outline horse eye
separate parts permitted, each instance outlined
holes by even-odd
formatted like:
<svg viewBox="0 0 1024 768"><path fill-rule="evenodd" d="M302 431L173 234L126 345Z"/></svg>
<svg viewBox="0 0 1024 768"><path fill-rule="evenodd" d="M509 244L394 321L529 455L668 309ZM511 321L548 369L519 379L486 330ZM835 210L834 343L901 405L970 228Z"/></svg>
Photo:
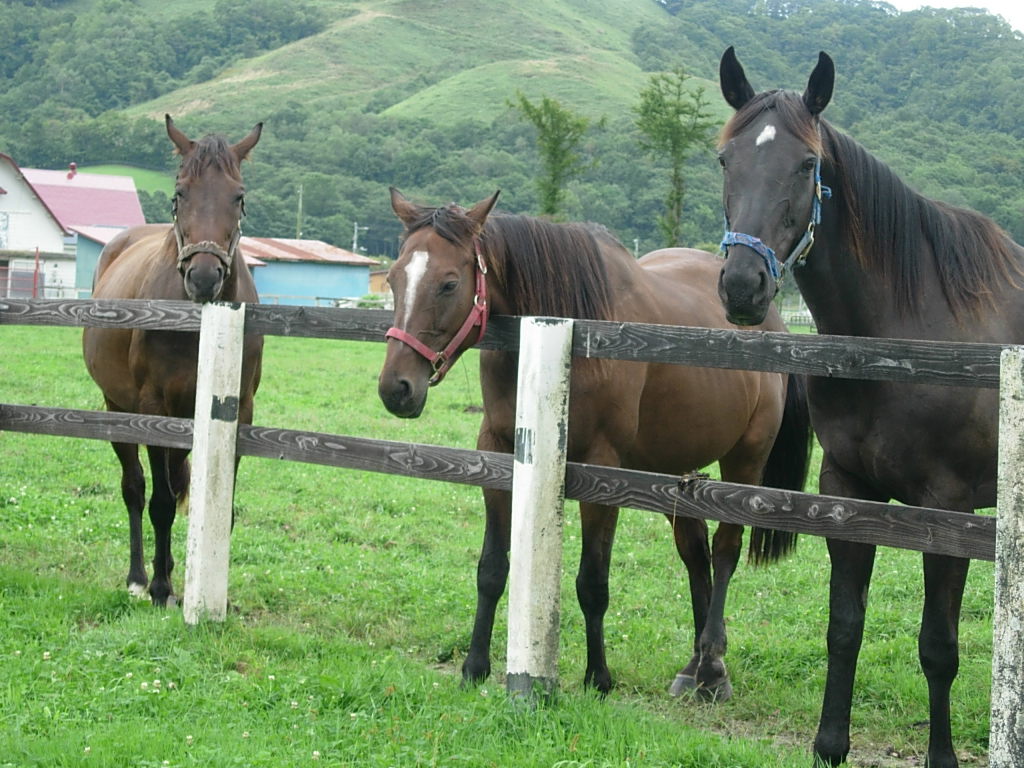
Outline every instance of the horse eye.
<svg viewBox="0 0 1024 768"><path fill-rule="evenodd" d="M447 294L454 293L458 287L459 284L457 280L452 280L446 282L441 285L440 290L440 294Z"/></svg>
<svg viewBox="0 0 1024 768"><path fill-rule="evenodd" d="M723 169L726 168L726 161L724 157L725 156L719 155L718 157L718 161L720 165Z"/></svg>
<svg viewBox="0 0 1024 768"><path fill-rule="evenodd" d="M809 172L813 171L817 162L816 158L806 158L802 164L801 169L804 172Z"/></svg>

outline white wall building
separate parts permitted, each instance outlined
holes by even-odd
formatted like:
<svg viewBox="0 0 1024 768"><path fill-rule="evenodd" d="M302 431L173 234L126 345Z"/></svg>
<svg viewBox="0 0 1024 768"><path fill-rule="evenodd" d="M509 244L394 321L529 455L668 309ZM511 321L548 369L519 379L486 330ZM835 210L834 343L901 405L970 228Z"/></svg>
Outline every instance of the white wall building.
<svg viewBox="0 0 1024 768"><path fill-rule="evenodd" d="M55 215L41 199L13 160L0 152L0 296L28 297L33 295L62 298L74 296L75 276L74 251L72 233L66 230Z"/></svg>
<svg viewBox="0 0 1024 768"><path fill-rule="evenodd" d="M0 153L0 296L60 298L75 298L89 293L92 281L91 270L76 269L78 229L99 227L119 229L146 223L132 177L78 172L73 162L67 171L20 168L10 156Z"/></svg>

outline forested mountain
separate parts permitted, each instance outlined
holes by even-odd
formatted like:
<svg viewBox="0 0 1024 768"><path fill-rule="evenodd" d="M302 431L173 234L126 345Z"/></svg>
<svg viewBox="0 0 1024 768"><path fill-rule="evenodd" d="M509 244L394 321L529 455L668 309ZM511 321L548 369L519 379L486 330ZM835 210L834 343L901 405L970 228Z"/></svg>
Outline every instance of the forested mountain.
<svg viewBox="0 0 1024 768"><path fill-rule="evenodd" d="M258 121L266 122L263 137L246 169L248 234L315 237L348 247L355 222L370 228L359 237L372 253L393 253L399 228L388 206L388 184L423 202L474 202L501 187L503 211L537 211L535 130L507 105L519 90L534 100L548 95L570 109L604 123L589 132L585 152L595 163L569 188L568 217L601 222L642 251L660 246L655 220L666 192L667 170L641 153L631 111L651 74L682 66L705 91L715 116L723 122L729 112L717 91L717 61L726 46L735 45L755 87L802 88L820 49L834 57L838 72L835 99L825 115L890 164L920 192L990 214L1020 241L1024 240L1024 39L995 17L968 9L900 13L880 0L520 0L515 3L482 3L471 0L300 0L283 4L272 0L177 0L6 0L0 11L0 149L24 166L53 167L119 162L169 170L175 166L161 121L166 111L190 134L220 131L237 140ZM688 163L684 237L691 244L716 243L722 227L719 171L711 153L701 153ZM160 195L144 201L148 216L165 218L170 204Z"/></svg>

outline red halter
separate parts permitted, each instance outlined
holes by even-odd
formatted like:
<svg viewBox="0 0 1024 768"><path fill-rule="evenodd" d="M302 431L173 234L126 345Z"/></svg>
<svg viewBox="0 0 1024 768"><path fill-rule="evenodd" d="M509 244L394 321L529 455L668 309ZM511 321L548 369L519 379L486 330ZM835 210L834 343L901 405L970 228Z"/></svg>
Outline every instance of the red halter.
<svg viewBox="0 0 1024 768"><path fill-rule="evenodd" d="M460 348L474 328L479 327L477 336L473 343L477 343L484 337L489 311L487 300L486 281L487 268L482 255L479 239L474 237L473 242L476 259L475 282L475 293L472 308L459 330L442 351L435 351L406 331L393 326L385 334L385 338L394 338L406 344L430 362L433 372L429 380L430 387L438 384L455 363L461 353Z"/></svg>

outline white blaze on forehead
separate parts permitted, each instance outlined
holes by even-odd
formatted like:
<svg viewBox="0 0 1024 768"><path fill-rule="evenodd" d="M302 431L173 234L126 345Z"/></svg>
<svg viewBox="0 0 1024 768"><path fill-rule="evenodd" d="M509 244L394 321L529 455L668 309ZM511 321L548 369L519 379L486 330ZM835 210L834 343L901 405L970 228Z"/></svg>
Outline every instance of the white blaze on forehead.
<svg viewBox="0 0 1024 768"><path fill-rule="evenodd" d="M405 266L406 280L404 307L403 329L412 313L416 296L420 286L421 281L427 270L429 259L429 252L421 250L413 252L410 262Z"/></svg>
<svg viewBox="0 0 1024 768"><path fill-rule="evenodd" d="M767 124L758 136L756 140L756 146L760 146L765 143L773 141L776 135L776 130L775 126L771 124Z"/></svg>

